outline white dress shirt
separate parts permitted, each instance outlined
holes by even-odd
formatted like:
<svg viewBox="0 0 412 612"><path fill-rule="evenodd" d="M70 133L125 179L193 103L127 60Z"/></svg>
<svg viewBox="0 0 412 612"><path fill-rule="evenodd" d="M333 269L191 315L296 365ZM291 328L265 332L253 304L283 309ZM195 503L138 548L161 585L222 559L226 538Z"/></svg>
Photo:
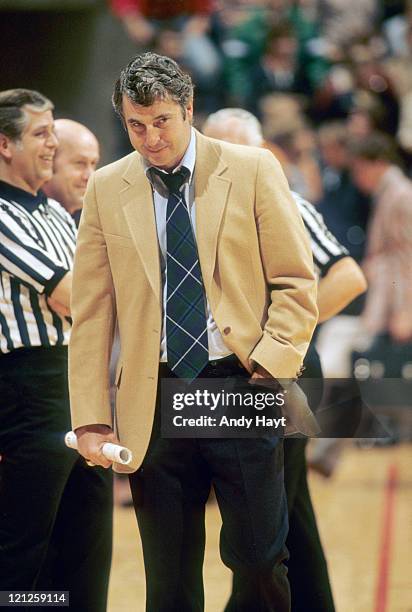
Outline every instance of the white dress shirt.
<svg viewBox="0 0 412 612"><path fill-rule="evenodd" d="M160 179L151 170L152 166L145 164L146 175L152 186L157 232L160 254L163 289L163 318L160 351L160 362L167 362L166 329L166 310L167 288L166 259L167 248L166 229L166 218L168 195ZM180 164L174 171L178 171L182 165L190 171L189 181L184 184L184 198L189 207L191 224L195 239L196 239L196 214L194 174L196 159L196 134L192 128L189 144ZM208 301L205 294L206 304L209 360L214 360L222 358L233 353L226 347L222 336L213 318Z"/></svg>

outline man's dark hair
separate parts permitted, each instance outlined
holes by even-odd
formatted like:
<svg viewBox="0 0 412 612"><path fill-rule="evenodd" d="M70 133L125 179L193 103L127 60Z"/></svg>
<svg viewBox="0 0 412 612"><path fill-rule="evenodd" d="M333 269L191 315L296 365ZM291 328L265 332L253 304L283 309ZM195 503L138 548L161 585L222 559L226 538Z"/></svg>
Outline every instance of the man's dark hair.
<svg viewBox="0 0 412 612"><path fill-rule="evenodd" d="M349 151L352 157L364 159L370 161L384 161L398 165L402 165L395 141L391 137L384 133L380 132L374 132L365 137L350 141L349 146Z"/></svg>
<svg viewBox="0 0 412 612"><path fill-rule="evenodd" d="M147 107L152 105L155 101L170 99L176 102L181 106L184 119L186 115L186 108L193 96L193 84L190 76L184 72L173 59L150 52L134 57L122 72L115 85L112 101L115 111L123 121L122 99L125 94L134 104Z"/></svg>
<svg viewBox="0 0 412 612"><path fill-rule="evenodd" d="M323 123L318 129L318 138L321 143L331 143L336 144L344 148L347 148L349 139L348 133L346 125L344 121L334 120L336 121L328 121Z"/></svg>
<svg viewBox="0 0 412 612"><path fill-rule="evenodd" d="M39 112L49 110L53 110L54 106L50 100L37 91L19 88L2 91L0 93L0 132L13 141L19 141L27 123L27 117L24 106Z"/></svg>
<svg viewBox="0 0 412 612"><path fill-rule="evenodd" d="M296 39L296 33L292 23L288 19L284 19L274 24L270 29L267 36L266 49L267 50L269 49L272 43L284 38L292 38Z"/></svg>

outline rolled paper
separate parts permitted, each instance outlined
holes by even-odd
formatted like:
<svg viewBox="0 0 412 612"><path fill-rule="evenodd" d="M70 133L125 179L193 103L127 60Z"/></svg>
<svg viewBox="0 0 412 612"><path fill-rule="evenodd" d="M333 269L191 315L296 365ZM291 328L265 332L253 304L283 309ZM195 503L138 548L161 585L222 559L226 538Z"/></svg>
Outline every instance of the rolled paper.
<svg viewBox="0 0 412 612"><path fill-rule="evenodd" d="M125 465L129 465L132 460L132 452L127 448L120 445L115 444L107 442L102 447L102 453L106 459ZM65 435L65 443L67 447L77 450L78 448L77 442L77 438L76 434L72 430Z"/></svg>
<svg viewBox="0 0 412 612"><path fill-rule="evenodd" d="M105 457L109 460L126 465L130 463L132 459L132 452L127 448L116 444L110 443L105 443L102 447L102 452Z"/></svg>

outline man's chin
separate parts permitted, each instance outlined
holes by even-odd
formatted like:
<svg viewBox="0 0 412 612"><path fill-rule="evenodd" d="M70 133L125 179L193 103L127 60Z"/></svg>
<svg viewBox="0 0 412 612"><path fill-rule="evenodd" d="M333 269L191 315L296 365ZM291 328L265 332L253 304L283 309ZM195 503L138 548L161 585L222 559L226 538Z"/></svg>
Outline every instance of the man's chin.
<svg viewBox="0 0 412 612"><path fill-rule="evenodd" d="M165 150L162 150L157 153L151 153L149 154L147 160L148 158L149 163L157 167L166 169L171 166L171 163L170 156L168 156Z"/></svg>

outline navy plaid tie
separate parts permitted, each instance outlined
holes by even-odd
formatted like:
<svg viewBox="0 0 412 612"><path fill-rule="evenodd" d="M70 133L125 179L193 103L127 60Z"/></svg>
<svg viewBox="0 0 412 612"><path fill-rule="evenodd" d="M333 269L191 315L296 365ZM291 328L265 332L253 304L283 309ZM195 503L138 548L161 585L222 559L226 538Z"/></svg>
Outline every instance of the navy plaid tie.
<svg viewBox="0 0 412 612"><path fill-rule="evenodd" d="M209 361L205 296L196 243L194 237L188 208L181 190L189 175L187 168L182 167L178 172L171 174L156 172L167 188L169 193L167 208L166 228L167 244L166 275L167 279L166 332L168 365L178 377L193 380Z"/></svg>

